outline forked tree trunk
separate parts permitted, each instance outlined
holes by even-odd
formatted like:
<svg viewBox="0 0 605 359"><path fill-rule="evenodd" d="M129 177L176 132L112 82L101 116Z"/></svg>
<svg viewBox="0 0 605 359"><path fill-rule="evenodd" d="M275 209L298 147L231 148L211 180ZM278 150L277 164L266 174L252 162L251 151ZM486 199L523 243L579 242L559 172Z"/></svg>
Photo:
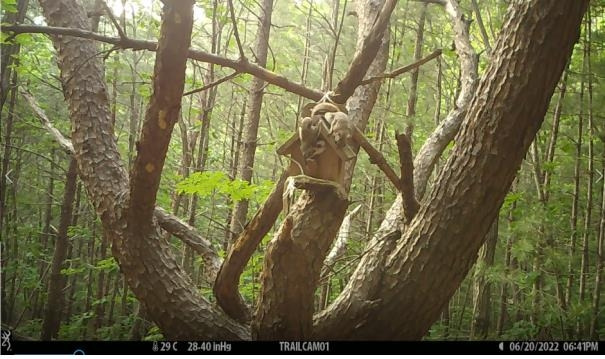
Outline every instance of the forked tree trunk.
<svg viewBox="0 0 605 359"><path fill-rule="evenodd" d="M306 189L283 222L275 237L268 245L261 279L262 287L253 324L253 338L261 340L294 339L302 340L311 336L314 308L314 296L325 257L339 228L335 223L341 223L348 203L342 187L325 184L325 187Z"/></svg>
<svg viewBox="0 0 605 359"><path fill-rule="evenodd" d="M417 339L425 335L467 273L500 206L527 149L540 125L553 91L578 36L579 24L589 0L573 1L535 0L513 3L494 51L493 60L478 88L449 159L440 174L436 184L403 234L392 228L400 228L400 220L391 221L381 227L387 255L367 266L359 267L341 296L316 321L313 334L309 332L309 310L301 310L299 317L291 317L285 301L275 297L276 293L286 293L291 286L264 288L256 323L257 338L308 337L354 339ZM180 105L192 19L192 1L165 0L163 18L154 74L153 92L143 127L139 152L133 166L129 188L125 170L121 165L111 125L107 95L97 48L91 41L65 36L52 38L58 54L64 93L68 102L73 131L72 138L82 180L112 245L112 250L133 291L167 338L246 339L250 337L248 329L228 318L200 295L178 265L153 218L156 195L170 137ZM268 267L274 266L292 253L277 254L295 239L306 238L300 223L323 224L316 242L301 243L303 253L320 255L332 228L314 213L324 206L320 197L317 202L291 214L301 216L299 221L286 222L280 233L284 246L276 244L267 256ZM40 0L49 25L87 28L85 11L73 0ZM295 257L297 265L310 264L300 290L303 297L289 300L309 302L310 283L314 285L315 259L320 270L323 258ZM266 319L277 319L276 324L300 323L300 328L287 327L288 332L277 333ZM266 283L285 283L273 273L266 273ZM332 201L336 211L344 214L345 202ZM299 205L305 204L311 193L305 193ZM455 1L448 0L449 9Z"/></svg>

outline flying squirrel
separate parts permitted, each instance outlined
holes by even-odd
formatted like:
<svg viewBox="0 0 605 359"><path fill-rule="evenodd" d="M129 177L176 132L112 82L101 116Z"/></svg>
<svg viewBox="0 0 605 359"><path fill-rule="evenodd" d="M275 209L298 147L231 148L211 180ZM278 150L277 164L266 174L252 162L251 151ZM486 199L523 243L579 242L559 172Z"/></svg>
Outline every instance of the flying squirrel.
<svg viewBox="0 0 605 359"><path fill-rule="evenodd" d="M320 139L320 122L323 122L329 130L329 134L333 135L334 139L338 146L343 147L351 136L352 126L348 117L337 105L327 102L322 102L314 106L311 112L311 116L302 119L299 128L300 147L305 161L310 161L314 160L325 151L326 147L325 141Z"/></svg>

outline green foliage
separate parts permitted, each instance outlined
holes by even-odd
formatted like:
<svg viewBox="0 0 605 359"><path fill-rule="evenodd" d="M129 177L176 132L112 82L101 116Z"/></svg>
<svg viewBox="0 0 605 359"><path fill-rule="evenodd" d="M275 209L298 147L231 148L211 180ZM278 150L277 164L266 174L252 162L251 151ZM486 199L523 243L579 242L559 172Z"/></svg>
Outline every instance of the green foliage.
<svg viewBox="0 0 605 359"><path fill-rule="evenodd" d="M480 273L491 286L489 339L534 339L541 334L559 339L576 330L577 322L592 320L592 301L578 299L583 233L589 234L586 299L593 294L600 198L602 141L593 135L595 176L591 219L586 221L588 164L588 71L584 64L581 41L572 58L554 160L544 160L557 98L556 94L536 141L541 158L541 170L551 175L548 204L538 201L532 157L528 155L501 207L498 243L494 263L477 263L449 303L449 322L437 321L430 330L429 339L467 339L472 321L475 273ZM274 187L273 181L287 162L275 155L275 150L294 133L300 97L275 86L266 86L258 132L253 184L228 177L243 146L242 133L252 76L244 73L216 87L216 102L206 104L208 92L183 97L180 121L173 132L155 204L174 209L175 192L199 196L195 212L186 195L175 212L183 218L192 218L197 231L223 249L233 202L251 200L250 217ZM24 312L18 333L39 338L41 326L40 311L46 302L49 265L52 261L67 159L21 97L16 98L7 189L7 208L3 231L3 276L7 283L7 299L14 301L13 320ZM137 301L132 292L122 293L121 278L115 258L100 256L101 224L83 188L77 213L78 223L68 228L71 257L63 263L61 274L67 278L66 299L71 306L71 316L62 320L59 339L129 339ZM416 155L427 137L454 107L459 88L459 58L451 46L454 33L448 15L439 6L429 6L422 53L441 48L441 93L437 94L437 61L420 66L416 115L406 116L410 74L384 81L364 133L397 171L398 156L392 133L403 131L406 123L414 123L413 151ZM268 69L311 88L325 89L324 63L335 39L325 20L331 19L331 3L324 1L275 2ZM130 137L139 138L138 128L131 132L131 119L140 128L152 90L155 53L119 49L103 61L111 109L115 109L115 137L125 169L137 152L129 153ZM328 301L333 302L347 282L397 194L391 185L362 152L358 157L349 200L364 205L361 213L353 222L346 252L334 265ZM9 70L17 73L19 86L30 90L57 129L68 135L72 129L56 62L58 56L48 36L40 34L1 34L0 42L22 45ZM391 20L388 71L412 62L420 5L412 2L400 5ZM605 93L602 83L605 69L603 0L594 5L591 62L595 132L603 132ZM126 31L132 38L156 41L160 28L161 2L127 1L137 11L125 13ZM266 245L284 218L283 213L270 233L265 236L240 277L240 294L253 304L258 297ZM333 87L341 79L354 55L358 25L356 16L346 16L336 50ZM240 34L250 61L257 28L258 2L254 0L234 1ZM191 47L211 51L213 1L203 0L195 3L197 13ZM218 1L216 23L222 31L216 54L235 60L239 57L226 1ZM503 22L508 1L488 0L479 2L492 47ZM583 116L577 227L573 234L570 224L579 115ZM203 124L199 119L204 110L209 114L204 170L183 178L185 154L194 159L188 170L196 168ZM484 73L491 59L486 55L475 15L466 1L461 1L463 11L473 20L470 27L472 44L479 53L479 72ZM190 90L207 84L208 63L190 61L187 68L185 89ZM95 306L104 306L106 317L111 304L115 305L112 321L92 332ZM563 311L557 297L558 284L564 284L572 274L571 300ZM118 36L110 19L101 16L100 31L109 36ZM26 22L42 23L39 6L30 4ZM3 18L17 10L17 0L1 0ZM501 335L496 334L494 326L500 314L500 303L507 306ZM161 340L165 337L155 325L146 333L145 340ZM178 261L182 260L183 243L173 238L170 242ZM214 300L210 286L198 285L195 289L208 300ZM214 80L232 73L231 69L213 66ZM203 260L195 254L193 282L203 268ZM110 293L96 295L102 273ZM7 102L1 115L1 133L6 137ZM442 168L454 144L450 142L437 166ZM111 45L97 43L102 58ZM574 256L570 255L572 233L576 239ZM605 323L605 310L600 311L599 323ZM304 82L302 60L308 60ZM311 10L310 29L306 29L308 11ZM438 184L434 175L427 191ZM116 294L113 285L117 275L119 280ZM47 214L50 220L48 234L45 225ZM304 56L307 39L311 45ZM534 299L539 299L539 308L534 307ZM346 12L353 9L350 0ZM504 288L507 296L499 298ZM598 331L605 336L603 325ZM49 191L51 177L55 182ZM441 111L435 115L437 103Z"/></svg>
<svg viewBox="0 0 605 359"><path fill-rule="evenodd" d="M6 13L15 13L18 11L17 4L17 0L2 0L0 8Z"/></svg>
<svg viewBox="0 0 605 359"><path fill-rule="evenodd" d="M83 267L79 267L73 268L72 267L68 268L62 269L60 273L63 275L68 277L71 276L84 273L85 272L85 268Z"/></svg>
<svg viewBox="0 0 605 359"><path fill-rule="evenodd" d="M228 176L224 172L214 171L208 171L204 172L198 172L194 173L187 178L177 183L176 189L179 193L196 194L203 198L210 196L215 193L223 194L229 196L234 201L239 201L249 199L253 199L257 201L262 201L268 194L273 186L273 182L266 180L257 185L249 183L240 179L230 180Z"/></svg>
<svg viewBox="0 0 605 359"><path fill-rule="evenodd" d="M114 271L118 270L118 265L114 257L110 257L105 259L99 260L94 268L97 270L106 270L111 272Z"/></svg>
<svg viewBox="0 0 605 359"><path fill-rule="evenodd" d="M164 340L164 336L162 334L160 330L157 326L152 326L145 337L144 336L143 340L148 341L159 341Z"/></svg>

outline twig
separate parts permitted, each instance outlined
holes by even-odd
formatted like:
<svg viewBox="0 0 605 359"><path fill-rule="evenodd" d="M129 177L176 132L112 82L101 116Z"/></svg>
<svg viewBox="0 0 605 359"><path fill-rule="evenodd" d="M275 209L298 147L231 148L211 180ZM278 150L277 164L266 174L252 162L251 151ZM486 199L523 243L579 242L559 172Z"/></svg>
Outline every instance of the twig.
<svg viewBox="0 0 605 359"><path fill-rule="evenodd" d="M239 35L236 19L235 20L234 8L232 0L228 0L229 6L229 10L232 23L234 32L234 37L235 37L239 52L240 56L240 60L245 61L245 56L244 52Z"/></svg>
<svg viewBox="0 0 605 359"><path fill-rule="evenodd" d="M183 93L183 97L189 95L207 90L218 85L231 79L232 79L240 74L240 72L236 71L231 74L217 80L201 87L187 92Z"/></svg>
<svg viewBox="0 0 605 359"><path fill-rule="evenodd" d="M247 73L257 77L271 84L282 88L288 91L314 101L318 101L323 97L323 92L309 88L299 83L294 82L285 77L248 61L233 60L203 51L190 49L187 56L191 59L214 64L225 67L231 68L242 73ZM79 37L116 45L124 49L157 51L157 42L142 40L137 40L129 38L123 39L116 37L104 36L94 32L86 30L70 28L29 25L0 25L0 31L4 32L25 33L38 33Z"/></svg>
<svg viewBox="0 0 605 359"><path fill-rule="evenodd" d="M436 58L442 54L442 49L437 49L430 54L423 58L411 64L398 68L391 72L371 77L366 79L361 82L361 85L365 85L375 81L390 78L394 78L404 73L408 72L417 68L435 58Z"/></svg>
<svg viewBox="0 0 605 359"><path fill-rule="evenodd" d="M120 38L123 39L127 39L126 33L124 31L121 27L110 8L109 7L105 1L102 1L101 3L106 13L112 22L118 32Z"/></svg>

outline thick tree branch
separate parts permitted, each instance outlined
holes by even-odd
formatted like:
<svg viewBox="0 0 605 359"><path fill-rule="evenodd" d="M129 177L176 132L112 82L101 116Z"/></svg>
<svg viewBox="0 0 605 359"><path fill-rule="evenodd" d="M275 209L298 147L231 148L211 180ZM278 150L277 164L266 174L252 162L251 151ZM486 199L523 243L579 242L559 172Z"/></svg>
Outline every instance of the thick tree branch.
<svg viewBox="0 0 605 359"><path fill-rule="evenodd" d="M403 198L403 206L405 218L407 223L411 222L411 221L418 211L419 204L415 197L413 174L414 171L410 138L404 133L396 135L397 142L400 162L401 180L401 191Z"/></svg>
<svg viewBox="0 0 605 359"><path fill-rule="evenodd" d="M414 161L414 180L417 198L421 199L424 194L428 180L437 161L446 147L456 135L476 87L478 75L477 71L478 63L478 57L471 44L470 40L468 23L466 22L457 0L443 0L446 12L451 19L455 35L454 40L456 47L456 51L460 60L461 80L461 88L454 108L427 139L419 151Z"/></svg>
<svg viewBox="0 0 605 359"><path fill-rule="evenodd" d="M373 76L362 81L360 85L365 85L375 81L381 80L389 78L394 78L402 74L413 70L418 68L424 64L435 58L436 58L442 54L442 49L437 49L430 54L423 58L411 64L398 68L393 71L376 76Z"/></svg>
<svg viewBox="0 0 605 359"><path fill-rule="evenodd" d="M225 67L232 68L238 72L251 74L271 84L282 88L288 91L309 99L315 101L319 101L323 96L323 92L308 88L301 84L291 81L285 77L275 73L262 67L247 61L232 60L220 56L199 50L189 49L187 56L190 59L214 64ZM12 25L8 26L2 25L0 29L3 32L12 32L16 34L25 33L40 33L45 34L71 36L89 39L105 43L111 44L124 49L157 51L158 43L151 41L105 36L86 30L71 28L45 26L25 25Z"/></svg>
<svg viewBox="0 0 605 359"><path fill-rule="evenodd" d="M130 188L129 229L144 232L150 228L162 171L173 128L178 120L184 86L186 64L192 29L193 17L192 1L175 2L165 2L163 19L160 33L161 37L156 55L153 84L153 91L142 128L138 148L138 153L134 162L130 179Z"/></svg>
<svg viewBox="0 0 605 359"><path fill-rule="evenodd" d="M180 239L202 257L204 264L204 278L208 284L212 285L215 280L221 264L221 260L209 241L198 234L196 230L184 221L166 211L160 207L155 207L154 213L155 217L162 228Z"/></svg>
<svg viewBox="0 0 605 359"><path fill-rule="evenodd" d="M274 188L266 200L235 241L218 273L213 290L216 297L220 297L221 306L228 315L240 322L249 322L251 318L250 310L237 290L240 277L252 254L262 239L271 229L283 207L282 196L286 179L290 176L299 173L298 167L291 164L288 170L284 171L276 183Z"/></svg>

